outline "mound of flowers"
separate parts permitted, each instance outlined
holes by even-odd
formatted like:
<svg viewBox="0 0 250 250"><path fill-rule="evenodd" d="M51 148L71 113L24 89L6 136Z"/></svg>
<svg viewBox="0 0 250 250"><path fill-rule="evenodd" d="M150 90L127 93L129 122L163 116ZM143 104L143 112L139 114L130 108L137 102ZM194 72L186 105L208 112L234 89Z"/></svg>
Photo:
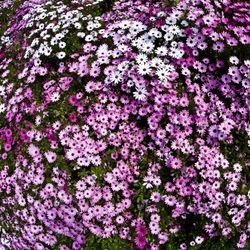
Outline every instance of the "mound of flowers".
<svg viewBox="0 0 250 250"><path fill-rule="evenodd" d="M248 249L250 232L250 170L249 146L250 124L250 38L249 34L250 4L243 1L186 0L176 1L131 0L105 1L34 0L30 1L4 1L0 6L0 19L6 21L1 25L0 52L0 237L3 249L31 250L56 249L64 250L93 249L171 249Z"/></svg>

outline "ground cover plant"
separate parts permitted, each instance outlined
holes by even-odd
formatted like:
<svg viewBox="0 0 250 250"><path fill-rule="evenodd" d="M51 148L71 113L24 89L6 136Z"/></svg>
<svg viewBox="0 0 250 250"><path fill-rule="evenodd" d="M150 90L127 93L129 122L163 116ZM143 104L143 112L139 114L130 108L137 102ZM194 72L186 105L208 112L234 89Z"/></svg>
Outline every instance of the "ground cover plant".
<svg viewBox="0 0 250 250"><path fill-rule="evenodd" d="M250 132L250 35L250 5L248 1L222 0L182 0L178 1L130 0L105 1L61 0L35 0L29 1L5 0L0 3L0 229L0 249L34 250L55 249L61 250L98 249L145 249L149 250L166 249L172 250L201 249L250 249L249 239L250 233L250 170L249 136Z"/></svg>

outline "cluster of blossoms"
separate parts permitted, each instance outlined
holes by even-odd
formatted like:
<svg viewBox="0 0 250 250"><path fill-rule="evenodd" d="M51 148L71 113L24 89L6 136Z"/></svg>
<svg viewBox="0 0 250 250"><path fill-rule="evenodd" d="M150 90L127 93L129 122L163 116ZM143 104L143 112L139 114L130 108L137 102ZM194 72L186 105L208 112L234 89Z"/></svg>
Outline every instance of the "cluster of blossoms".
<svg viewBox="0 0 250 250"><path fill-rule="evenodd" d="M111 244L113 237L127 244L123 249L135 248L153 250L162 249L197 249L219 238L225 248L228 242L236 248L247 249L247 241L250 236L249 136L250 132L250 61L246 49L250 45L249 22L250 5L246 2L197 0L181 0L175 5L162 1L118 0L104 13L100 12L101 1L25 1L19 5L0 39L0 179L0 210L1 244L12 249L49 249L70 250L87 249L91 241Z"/></svg>

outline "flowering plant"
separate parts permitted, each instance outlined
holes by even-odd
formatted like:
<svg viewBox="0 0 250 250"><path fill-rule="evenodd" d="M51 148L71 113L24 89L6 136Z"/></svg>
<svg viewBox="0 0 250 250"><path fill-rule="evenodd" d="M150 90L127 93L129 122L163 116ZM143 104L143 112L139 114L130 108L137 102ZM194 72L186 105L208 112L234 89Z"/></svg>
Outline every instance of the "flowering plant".
<svg viewBox="0 0 250 250"><path fill-rule="evenodd" d="M141 0L94 1L72 0L35 0L31 1L4 1L0 6L1 29L0 48L0 213L1 243L4 249L103 249L223 249L249 249L250 222L249 184L250 86L249 34L250 4L244 1L196 0L165 1Z"/></svg>

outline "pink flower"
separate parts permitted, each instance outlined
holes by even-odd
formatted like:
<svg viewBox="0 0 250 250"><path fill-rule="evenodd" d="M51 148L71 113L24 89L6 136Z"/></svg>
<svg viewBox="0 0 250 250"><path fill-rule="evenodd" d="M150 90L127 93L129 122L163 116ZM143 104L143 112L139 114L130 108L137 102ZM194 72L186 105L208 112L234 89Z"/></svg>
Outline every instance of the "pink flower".
<svg viewBox="0 0 250 250"><path fill-rule="evenodd" d="M146 238L143 236L137 236L135 239L135 243L138 248L141 249L142 249L146 246L147 242Z"/></svg>
<svg viewBox="0 0 250 250"><path fill-rule="evenodd" d="M52 163L56 161L56 157L57 157L56 153L55 153L51 151L47 151L49 152L45 152L45 154L44 154L49 163Z"/></svg>
<svg viewBox="0 0 250 250"><path fill-rule="evenodd" d="M38 156L36 155L40 154L40 152L39 148L34 145L35 144L30 144L28 148L28 150L29 154L33 157Z"/></svg>

